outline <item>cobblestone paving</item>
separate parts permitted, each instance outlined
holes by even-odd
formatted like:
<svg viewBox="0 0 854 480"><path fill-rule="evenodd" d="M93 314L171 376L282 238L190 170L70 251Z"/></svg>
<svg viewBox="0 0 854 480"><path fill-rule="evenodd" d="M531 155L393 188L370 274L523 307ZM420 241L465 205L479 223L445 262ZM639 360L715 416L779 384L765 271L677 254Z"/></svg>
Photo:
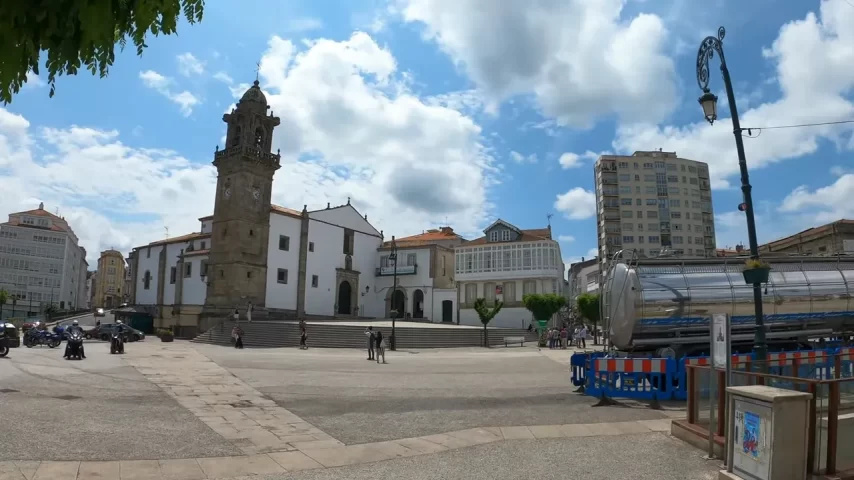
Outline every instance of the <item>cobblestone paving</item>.
<svg viewBox="0 0 854 480"><path fill-rule="evenodd" d="M293 451L299 449L339 446L343 444L266 397L188 345L179 343L170 345L155 344L129 351L125 359L150 381L158 386L212 429L248 455Z"/></svg>

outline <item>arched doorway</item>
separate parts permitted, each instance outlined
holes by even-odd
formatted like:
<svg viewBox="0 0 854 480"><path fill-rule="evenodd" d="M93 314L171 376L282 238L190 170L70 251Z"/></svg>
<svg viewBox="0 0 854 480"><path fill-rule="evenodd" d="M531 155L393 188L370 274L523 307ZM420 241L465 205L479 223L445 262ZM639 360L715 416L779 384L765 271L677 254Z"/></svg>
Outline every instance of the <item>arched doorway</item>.
<svg viewBox="0 0 854 480"><path fill-rule="evenodd" d="M393 316L396 318L403 318L405 311L405 293L401 290L398 289L393 292L390 301L389 316L391 319L392 315L391 310L395 310L397 313Z"/></svg>
<svg viewBox="0 0 854 480"><path fill-rule="evenodd" d="M338 307L337 314L344 315L350 315L352 310L351 302L352 296L352 289L350 283L345 280L339 284L338 291L338 301L337 299Z"/></svg>
<svg viewBox="0 0 854 480"><path fill-rule="evenodd" d="M413 305L412 310L413 314L413 318L424 318L424 294L422 290L418 289L413 293Z"/></svg>

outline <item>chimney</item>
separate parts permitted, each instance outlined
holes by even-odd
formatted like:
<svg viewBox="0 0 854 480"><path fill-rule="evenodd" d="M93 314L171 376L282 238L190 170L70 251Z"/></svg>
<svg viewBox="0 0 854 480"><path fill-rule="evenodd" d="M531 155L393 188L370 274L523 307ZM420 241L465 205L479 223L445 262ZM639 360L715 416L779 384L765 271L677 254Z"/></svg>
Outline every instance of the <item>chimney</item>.
<svg viewBox="0 0 854 480"><path fill-rule="evenodd" d="M44 204L42 201L39 205L39 210L43 210L44 208Z"/></svg>
<svg viewBox="0 0 854 480"><path fill-rule="evenodd" d="M735 248L736 252L741 253L743 252L744 248L742 244L737 244Z"/></svg>

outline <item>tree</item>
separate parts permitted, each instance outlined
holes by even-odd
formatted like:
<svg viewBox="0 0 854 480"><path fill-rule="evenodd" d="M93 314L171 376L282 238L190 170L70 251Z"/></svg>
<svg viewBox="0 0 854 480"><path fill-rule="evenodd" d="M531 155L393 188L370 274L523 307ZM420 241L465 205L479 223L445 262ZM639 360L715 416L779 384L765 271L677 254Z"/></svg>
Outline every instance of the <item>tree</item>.
<svg viewBox="0 0 854 480"><path fill-rule="evenodd" d="M48 304L44 309L45 319L45 323L50 321L52 317L56 314L58 310L55 304Z"/></svg>
<svg viewBox="0 0 854 480"><path fill-rule="evenodd" d="M533 315L536 321L548 321L554 314L559 312L566 303L566 298L560 295L554 294L527 294L523 296L523 304ZM546 333L544 328L538 328L539 332L539 346L542 347L546 345Z"/></svg>
<svg viewBox="0 0 854 480"><path fill-rule="evenodd" d="M594 344L598 343L597 326L600 319L600 298L599 294L594 294L586 293L578 296L576 302L578 312L593 325Z"/></svg>
<svg viewBox="0 0 854 480"><path fill-rule="evenodd" d="M147 45L145 41L147 33L169 35L175 33L181 15L191 24L200 22L203 16L204 0L39 0L17 1L0 1L0 98L6 105L27 81L27 75L31 71L38 75L41 53L46 53L47 82L50 86L50 96L54 96L56 75L76 75L81 67L103 78L108 75L109 67L114 63L116 43L123 50L129 38L136 48L137 54L141 56Z"/></svg>
<svg viewBox="0 0 854 480"><path fill-rule="evenodd" d="M2 320L2 313L3 307L7 302L9 298L9 294L6 290L2 289L0 289L0 320ZM13 315L14 317L14 313L13 311Z"/></svg>
<svg viewBox="0 0 854 480"><path fill-rule="evenodd" d="M493 309L487 307L485 298L479 298L475 300L474 309L483 325L484 330L483 334L484 338L484 347L490 348L488 336L487 326L491 321L503 307L503 302L498 301L494 303Z"/></svg>

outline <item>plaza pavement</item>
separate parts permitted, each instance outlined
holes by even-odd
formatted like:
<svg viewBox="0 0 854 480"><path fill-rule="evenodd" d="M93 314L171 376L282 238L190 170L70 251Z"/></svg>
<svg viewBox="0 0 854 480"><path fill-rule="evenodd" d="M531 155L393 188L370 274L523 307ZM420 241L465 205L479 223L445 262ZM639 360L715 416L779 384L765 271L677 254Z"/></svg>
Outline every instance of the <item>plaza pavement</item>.
<svg viewBox="0 0 854 480"><path fill-rule="evenodd" d="M182 480L250 477L273 478L365 478L378 469L386 472L384 478L523 478L538 470L537 478L564 478L573 465L585 473L581 478L613 478L617 471L640 473L633 478L708 478L717 466L703 463L699 453L667 436L670 418L681 412L657 412L634 408L589 408L592 399L575 395L576 415L568 420L547 409L532 417L546 420L527 425L481 415L497 405L501 411L511 411L519 400L476 407L466 405L471 421L436 433L435 428L402 437L399 430L376 441L368 430L360 438L352 432L370 426L343 416L339 430L357 441L346 441L313 422L334 426L324 418L332 411L317 415L300 402L276 401L260 390L273 384L300 391L300 382L332 396L345 377L354 377L351 382L382 379L383 392L402 386L398 405L446 382L453 393L433 407L453 411L453 400L470 395L519 394L508 390L492 391L489 381L476 382L468 392L466 382L505 369L515 382L522 377L514 369L562 370L566 384L566 368L534 349L514 351L463 349L432 353L395 352L384 366L363 360L364 351L272 350L260 353L185 343L160 344L155 341L132 344L123 358L102 353L105 344L87 343L87 361L55 364L61 351L16 349L0 365L0 389L11 383L17 391L0 393L2 404L30 405L32 412L20 407L14 411L21 424L47 428L37 417L50 385L61 391L77 388L85 400L60 400L60 411L86 419L82 445L70 435L76 431L59 422L53 430L18 430L0 435L0 480L89 479L129 480L150 479ZM88 409L100 396L107 396L101 417L94 417ZM135 422L125 422L111 409L132 399L125 409ZM65 368L65 378L79 379L77 383L57 383L50 371ZM353 399L352 383L341 386L340 402L345 405ZM273 382L269 372L259 377L245 373L260 370L278 372L279 382ZM283 405L294 404L311 414L307 418ZM418 414L430 419L444 416L440 413ZM538 388L522 382L513 389ZM456 378L469 367L476 373ZM97 442L106 431L110 442ZM508 378L498 375L492 381L507 382ZM447 473L428 476L437 469ZM559 459L551 469L552 455ZM219 356L225 367L212 360ZM243 367L228 368L230 362Z"/></svg>

